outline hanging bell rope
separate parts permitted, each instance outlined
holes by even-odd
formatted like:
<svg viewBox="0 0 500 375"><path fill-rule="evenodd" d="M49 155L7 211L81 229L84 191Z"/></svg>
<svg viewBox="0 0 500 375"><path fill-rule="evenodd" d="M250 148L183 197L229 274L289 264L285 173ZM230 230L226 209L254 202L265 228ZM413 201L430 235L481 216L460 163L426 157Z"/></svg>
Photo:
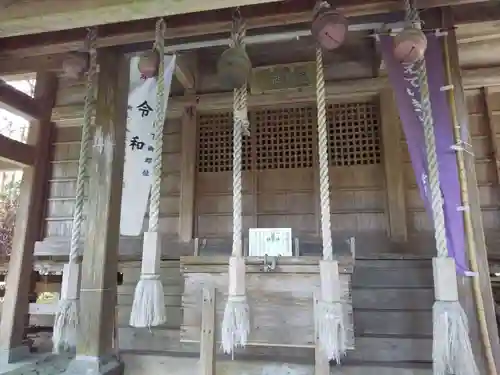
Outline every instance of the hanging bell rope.
<svg viewBox="0 0 500 375"><path fill-rule="evenodd" d="M323 259L320 263L320 278L321 282L320 297L315 314L315 325L317 329L317 337L321 351L328 359L340 363L342 357L347 353L347 340L344 319L343 306L341 302L340 283L338 264L333 258L333 252L331 228L330 183L328 156L327 125L325 83L322 50L317 46L316 53L316 90L317 110L318 152L320 187L321 227Z"/></svg>
<svg viewBox="0 0 500 375"><path fill-rule="evenodd" d="M443 198L441 191L433 121L425 59L420 59L413 64L418 76L420 92L420 102L426 150L429 188L435 239L437 251L437 257L433 259L435 295L436 300L433 306L433 367L434 375L445 375L451 373L457 375L474 375L479 374L473 355L469 334L467 317L458 300L458 294L455 263L453 258L448 257L448 253ZM410 0L405 0L406 19L412 28L420 28L421 23L417 12Z"/></svg>
<svg viewBox="0 0 500 375"><path fill-rule="evenodd" d="M249 307L247 302L245 286L245 260L243 256L242 233L242 143L243 133L248 127L247 102L247 83L234 90L233 115L233 241L232 254L229 261L229 285L228 298L224 313L222 325L222 346L225 353L232 354L236 346L245 347L247 342L250 329L249 316ZM244 48L244 38L246 34L246 27L244 22L238 14L233 21L232 46Z"/></svg>
<svg viewBox="0 0 500 375"><path fill-rule="evenodd" d="M97 70L97 54L96 45L97 31L95 27L88 30L87 45L89 53L89 68L87 74L81 142L78 166L76 196L75 206L72 227L69 258L69 263L64 266L63 273L63 280L61 288L61 297L58 311L55 318L53 336L54 351L65 350L70 350L76 347L79 324L79 284L81 268L79 261L79 251L82 241L82 227L84 219L83 215L85 200L85 182L87 174L91 136L92 117L94 109L94 87Z"/></svg>
<svg viewBox="0 0 500 375"><path fill-rule="evenodd" d="M141 269L141 275L135 290L133 302L129 324L134 327L148 327L160 325L166 323L166 313L163 286L159 276L161 257L161 233L159 233L159 216L161 192L163 136L163 130L165 118L165 112L164 61L164 55L165 51L164 44L166 24L161 18L156 24L154 51L158 56L156 105L155 109L156 115L154 127L153 181L151 189L148 232L144 233L144 239Z"/></svg>

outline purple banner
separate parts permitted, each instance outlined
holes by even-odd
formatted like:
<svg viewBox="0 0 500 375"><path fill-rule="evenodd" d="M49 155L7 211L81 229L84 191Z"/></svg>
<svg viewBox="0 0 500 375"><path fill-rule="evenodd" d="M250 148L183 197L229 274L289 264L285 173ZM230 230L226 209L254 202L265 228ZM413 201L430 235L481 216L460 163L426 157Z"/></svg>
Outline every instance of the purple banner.
<svg viewBox="0 0 500 375"><path fill-rule="evenodd" d="M457 266L457 272L464 275L468 270L465 252L465 239L461 197L456 152L451 148L454 144L453 124L447 98L447 92L442 89L446 84L442 50L439 37L434 34L427 34L427 49L425 55L431 104L433 114L440 183L443 196L447 240L449 256L454 258ZM419 190L429 216L432 221L432 214L427 189L428 180L426 151L422 119L417 73L412 65L402 64L395 59L393 52L393 40L391 36L380 36L380 42L382 54L388 72L389 78L394 90L413 168Z"/></svg>

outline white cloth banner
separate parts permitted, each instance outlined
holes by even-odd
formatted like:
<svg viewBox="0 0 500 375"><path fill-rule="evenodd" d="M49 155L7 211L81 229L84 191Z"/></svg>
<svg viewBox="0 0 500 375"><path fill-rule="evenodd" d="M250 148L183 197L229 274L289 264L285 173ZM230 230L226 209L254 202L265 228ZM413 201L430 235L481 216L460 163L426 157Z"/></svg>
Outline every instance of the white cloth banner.
<svg viewBox="0 0 500 375"><path fill-rule="evenodd" d="M143 78L138 69L138 57L133 57L131 61L130 72L130 82L128 100L126 144L120 225L120 234L127 236L137 236L141 234L153 177L154 126L156 106L157 78ZM171 56L165 56L165 71L164 75L165 95L165 113L167 110L172 78L175 68L175 55Z"/></svg>

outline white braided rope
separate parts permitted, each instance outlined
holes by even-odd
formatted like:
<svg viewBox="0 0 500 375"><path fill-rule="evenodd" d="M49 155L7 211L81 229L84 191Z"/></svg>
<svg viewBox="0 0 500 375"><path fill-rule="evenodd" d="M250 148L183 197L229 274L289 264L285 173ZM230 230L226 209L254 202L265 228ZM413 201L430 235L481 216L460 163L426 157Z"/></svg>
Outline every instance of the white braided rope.
<svg viewBox="0 0 500 375"><path fill-rule="evenodd" d="M164 19L159 19L156 24L155 39L155 43L154 47L158 54L159 60L157 80L157 85L156 108L155 107L156 116L154 126L154 152L153 157L154 161L153 168L153 179L151 191L149 218L149 232L158 232L159 222L160 198L160 193L162 174L162 160L163 138L163 132L165 117L165 105L163 77L164 77L164 46L165 24Z"/></svg>
<svg viewBox="0 0 500 375"><path fill-rule="evenodd" d="M443 200L440 185L435 136L434 129L434 123L431 106L425 59L421 59L414 64L415 71L417 72L421 98L420 102L423 118L423 126L426 150L430 199L434 228L434 232L438 257L448 257L448 252L446 234L445 218L443 204ZM406 12L407 21L411 22L415 27L420 27L420 21L418 13L412 5L410 0L405 0Z"/></svg>
<svg viewBox="0 0 500 375"><path fill-rule="evenodd" d="M323 258L326 260L333 260L333 251L331 229L330 187L328 159L327 121L326 111L325 82L321 47L316 49L316 85L317 107L317 112L318 150L320 189L321 223L321 228L323 252Z"/></svg>
<svg viewBox="0 0 500 375"><path fill-rule="evenodd" d="M92 118L94 107L94 84L97 73L97 55L96 46L97 28L91 28L88 32L87 39L89 54L89 67L87 75L82 132L77 177L76 199L72 227L69 260L70 263L75 263L78 261L79 247L81 243L83 218L83 212L85 197L85 183L87 171L87 166L89 159L89 150L90 146Z"/></svg>
<svg viewBox="0 0 500 375"><path fill-rule="evenodd" d="M247 85L246 83L239 88L233 91L234 98L233 101L233 190L233 244L232 255L240 257L243 256L242 234L242 146L243 132L246 127L248 122L247 117ZM246 34L246 26L243 20L239 19L234 21L232 37L231 47L236 47L240 46L244 49L244 38Z"/></svg>

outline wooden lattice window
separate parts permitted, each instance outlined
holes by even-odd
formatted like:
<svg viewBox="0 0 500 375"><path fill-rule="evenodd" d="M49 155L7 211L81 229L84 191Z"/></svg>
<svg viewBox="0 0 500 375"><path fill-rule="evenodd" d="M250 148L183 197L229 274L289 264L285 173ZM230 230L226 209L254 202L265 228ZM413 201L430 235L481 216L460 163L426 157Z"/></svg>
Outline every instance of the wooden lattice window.
<svg viewBox="0 0 500 375"><path fill-rule="evenodd" d="M338 103L328 105L328 115L329 127L328 131L329 141L329 161L331 166L345 166L378 164L381 160L380 133L380 123L378 110L378 106L373 103Z"/></svg>
<svg viewBox="0 0 500 375"><path fill-rule="evenodd" d="M232 120L232 112L226 112L198 114L199 138L197 160L198 172L224 172L232 170L233 143L232 138L233 125ZM243 170L248 170L251 166L251 162L250 158L251 152L251 143L249 137L243 137L243 153L242 166Z"/></svg>
<svg viewBox="0 0 500 375"><path fill-rule="evenodd" d="M256 166L257 170L270 169L297 168L307 168L313 166L313 137L316 121L315 109L311 106L304 106L300 107L291 107L272 109L263 109L252 112L252 125L256 136L255 140L256 156Z"/></svg>

